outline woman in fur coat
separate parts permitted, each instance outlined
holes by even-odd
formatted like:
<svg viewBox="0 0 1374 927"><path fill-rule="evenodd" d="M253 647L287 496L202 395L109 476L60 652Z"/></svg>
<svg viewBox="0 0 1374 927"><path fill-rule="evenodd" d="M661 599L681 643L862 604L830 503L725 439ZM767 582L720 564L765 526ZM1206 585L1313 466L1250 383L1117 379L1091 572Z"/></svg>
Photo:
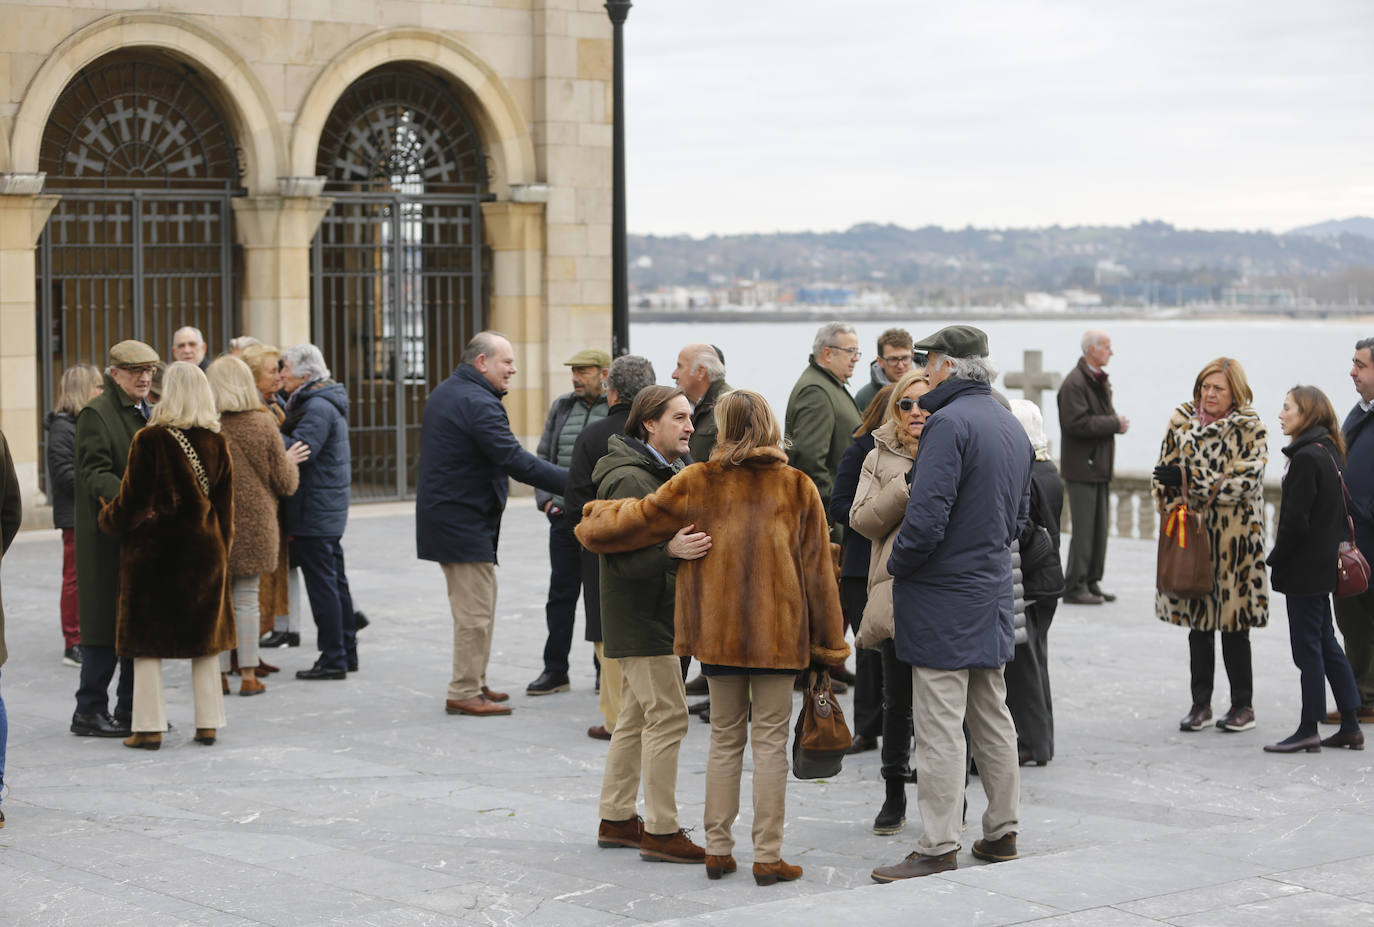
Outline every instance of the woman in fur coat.
<svg viewBox="0 0 1374 927"><path fill-rule="evenodd" d="M250 368L236 356L224 356L215 360L207 370L221 425L233 462L234 501L233 523L235 542L230 550L228 565L237 636L238 663L241 675L240 696L264 693L265 687L257 677L259 632L259 578L276 568L281 544L278 523L278 498L295 492L299 482L298 462L308 456L308 447L298 441L285 451L276 420L260 400ZM220 655L220 672L228 672L228 653Z"/></svg>
<svg viewBox="0 0 1374 927"><path fill-rule="evenodd" d="M131 733L125 746L158 750L166 724L161 660L191 659L197 743L214 744L217 730L226 724L216 655L234 646L235 635L228 580L228 555L232 539L233 483L232 465L208 380L195 364L176 361L165 373L163 395L146 425L133 439L119 495L105 504L98 519L101 531L121 537L116 634L117 654L133 659L135 673Z"/></svg>
<svg viewBox="0 0 1374 927"><path fill-rule="evenodd" d="M762 395L736 389L721 396L714 409L720 438L708 462L691 465L646 498L588 502L575 534L594 553L619 553L666 541L688 524L709 535L713 544L707 556L678 565L675 608L675 654L699 658L710 689L711 733L705 800L706 872L712 880L736 870L731 829L738 811L745 740L753 739L754 877L760 886L799 878L802 870L781 860L793 680L807 665L840 663L848 656L824 506L815 485L800 471L788 466L779 424Z"/></svg>
<svg viewBox="0 0 1374 927"><path fill-rule="evenodd" d="M1231 708L1215 725L1223 731L1236 732L1254 729L1253 676L1249 629L1266 626L1269 618L1268 585L1265 558L1263 483L1267 459L1267 430L1251 405L1253 397L1243 369L1237 360L1223 357L1206 364L1195 380L1192 401L1181 404L1171 417L1154 473L1156 498L1162 513L1184 500L1193 511L1206 507L1205 522L1211 547L1213 592L1195 599L1181 599L1157 592L1156 613L1161 620L1190 628L1189 636L1192 707L1179 724L1182 731L1200 731L1212 717L1211 702L1215 664L1215 634L1220 630L1223 658L1231 688ZM1186 475L1187 499L1183 500L1182 484Z"/></svg>

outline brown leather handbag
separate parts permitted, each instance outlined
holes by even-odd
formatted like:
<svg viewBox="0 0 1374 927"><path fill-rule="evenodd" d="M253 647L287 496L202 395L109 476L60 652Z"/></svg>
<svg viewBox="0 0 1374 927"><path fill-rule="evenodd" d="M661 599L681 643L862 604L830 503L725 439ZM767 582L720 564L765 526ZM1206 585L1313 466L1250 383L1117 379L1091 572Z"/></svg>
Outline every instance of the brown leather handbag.
<svg viewBox="0 0 1374 927"><path fill-rule="evenodd" d="M1182 469L1182 499L1168 511L1162 513L1158 543L1156 587L1159 592L1177 599L1195 599L1210 595L1215 586L1209 537L1206 528L1206 513L1213 503L1220 488L1219 480L1201 509L1190 509L1187 504L1188 488L1186 467Z"/></svg>
<svg viewBox="0 0 1374 927"><path fill-rule="evenodd" d="M1362 594L1368 589L1371 573L1370 565L1357 546L1352 518L1349 513L1350 493L1344 481L1341 468L1334 455L1327 446L1319 442L1317 446L1322 447L1331 459L1336 469L1342 486L1349 540L1340 542L1338 546L1338 583L1334 595L1338 598L1346 598Z"/></svg>
<svg viewBox="0 0 1374 927"><path fill-rule="evenodd" d="M852 745L853 739L840 706L833 693L829 673L809 669L804 672L802 707L795 724L792 751L792 772L798 779L812 779L832 777L840 772L844 755Z"/></svg>

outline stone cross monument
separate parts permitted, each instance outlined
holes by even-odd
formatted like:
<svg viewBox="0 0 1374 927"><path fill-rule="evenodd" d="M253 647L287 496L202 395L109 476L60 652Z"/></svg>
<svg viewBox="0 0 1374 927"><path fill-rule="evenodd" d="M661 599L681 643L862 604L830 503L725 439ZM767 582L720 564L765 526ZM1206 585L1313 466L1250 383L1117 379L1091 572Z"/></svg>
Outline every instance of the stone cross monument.
<svg viewBox="0 0 1374 927"><path fill-rule="evenodd" d="M1062 375L1056 372L1043 371L1043 352L1039 350L1025 350L1023 354L1024 371L1008 372L1003 380L1008 389L1022 389L1025 398L1040 408L1042 392L1049 390L1056 390L1062 382Z"/></svg>

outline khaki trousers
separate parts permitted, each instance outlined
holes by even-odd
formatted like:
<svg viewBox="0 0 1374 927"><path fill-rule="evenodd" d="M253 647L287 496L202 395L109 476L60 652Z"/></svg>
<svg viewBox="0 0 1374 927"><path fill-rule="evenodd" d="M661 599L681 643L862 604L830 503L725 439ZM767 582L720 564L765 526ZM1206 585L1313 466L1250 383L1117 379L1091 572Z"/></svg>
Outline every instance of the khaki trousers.
<svg viewBox="0 0 1374 927"><path fill-rule="evenodd" d="M607 658L604 653L604 642L596 641L593 646L601 667L601 676L599 700L599 708L603 716L605 729L609 732L614 733L621 708L622 673L620 661L613 658Z"/></svg>
<svg viewBox="0 0 1374 927"><path fill-rule="evenodd" d="M636 816L636 794L643 780L645 831L657 835L676 834L679 828L675 793L680 745L688 729L689 718L679 658L670 655L621 658L620 667L623 676L621 707L607 756L600 802L600 815L603 820L622 821ZM608 686L603 670L603 690Z"/></svg>
<svg viewBox="0 0 1374 927"><path fill-rule="evenodd" d="M494 563L441 563L441 568L445 578L453 622L453 643L452 678L449 684L447 698L453 700L465 700L477 696L486 684L486 671L490 656L497 592Z"/></svg>
<svg viewBox="0 0 1374 927"><path fill-rule="evenodd" d="M260 663L259 646L259 600L260 574L231 577L231 594L236 625L238 661L241 668L256 668ZM219 655L219 671L226 674L230 668L230 654L227 650Z"/></svg>
<svg viewBox="0 0 1374 927"><path fill-rule="evenodd" d="M1006 692L1002 669L940 670L913 666L913 715L916 739L917 801L924 830L916 849L923 855L941 855L959 848L967 760L963 724L967 721L970 745L988 802L982 821L984 839L995 840L1018 830L1019 776L1017 741L1013 721L1005 702Z"/></svg>
<svg viewBox="0 0 1374 927"><path fill-rule="evenodd" d="M708 676L711 718L711 735L707 766L704 820L707 854L722 856L731 854L734 844L731 828L738 813L745 739L752 739L754 766L752 789L754 818L752 832L755 863L770 863L779 861L784 823L786 785L789 768L787 749L791 717L794 674L738 675ZM749 719L752 702L752 724Z"/></svg>
<svg viewBox="0 0 1374 927"><path fill-rule="evenodd" d="M134 732L164 732L167 728L165 697L163 685L162 662L161 658L133 658L134 686L131 727ZM226 725L217 654L191 659L195 728L219 729Z"/></svg>

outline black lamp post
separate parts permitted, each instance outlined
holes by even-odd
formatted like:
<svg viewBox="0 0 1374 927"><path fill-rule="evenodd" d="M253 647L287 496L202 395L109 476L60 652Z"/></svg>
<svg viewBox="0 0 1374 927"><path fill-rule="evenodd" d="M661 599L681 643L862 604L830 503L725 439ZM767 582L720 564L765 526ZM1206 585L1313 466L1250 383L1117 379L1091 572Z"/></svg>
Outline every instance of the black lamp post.
<svg viewBox="0 0 1374 927"><path fill-rule="evenodd" d="M628 0L606 0L604 5L613 25L613 166L612 285L612 356L619 356L629 353L628 284L628 272L625 167L623 25L633 4Z"/></svg>

